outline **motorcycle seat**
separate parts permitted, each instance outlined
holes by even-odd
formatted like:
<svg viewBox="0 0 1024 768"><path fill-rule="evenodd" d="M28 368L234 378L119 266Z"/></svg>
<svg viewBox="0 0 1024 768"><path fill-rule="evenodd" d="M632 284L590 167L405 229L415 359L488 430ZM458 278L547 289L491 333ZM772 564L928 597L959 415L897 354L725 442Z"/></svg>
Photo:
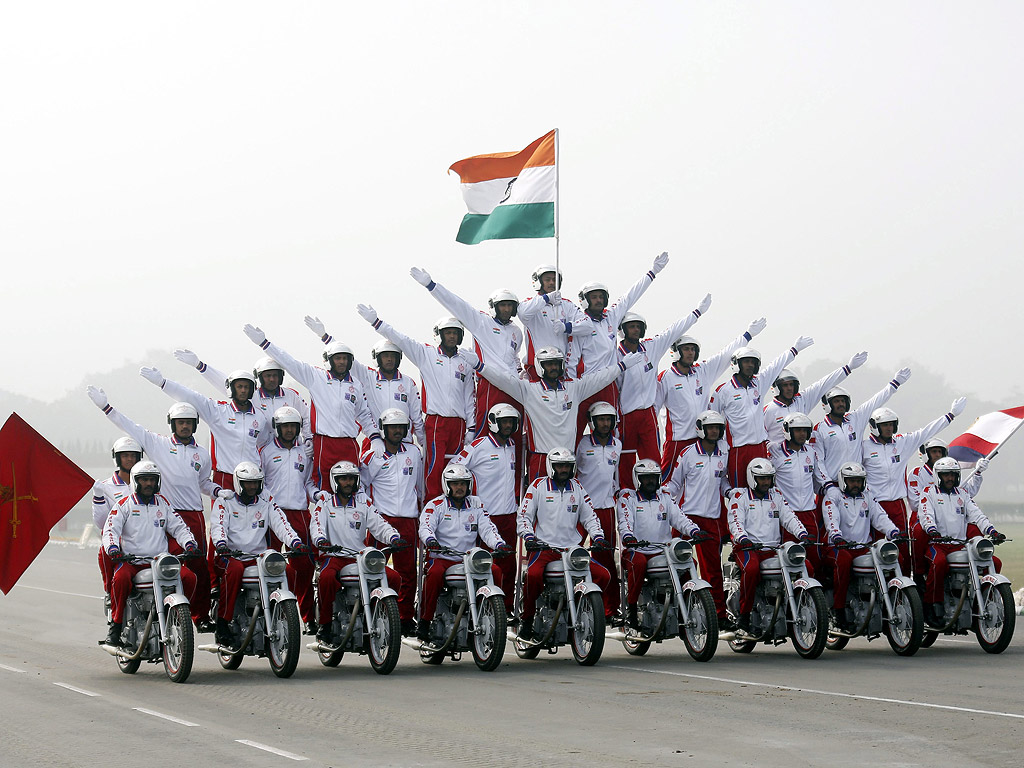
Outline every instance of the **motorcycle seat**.
<svg viewBox="0 0 1024 768"><path fill-rule="evenodd" d="M133 583L136 588L141 589L152 589L153 585L153 577L151 568L145 568L135 573L133 577Z"/></svg>
<svg viewBox="0 0 1024 768"><path fill-rule="evenodd" d="M339 581L343 584L357 584L359 575L358 570L358 565L355 563L351 563L342 567L339 574Z"/></svg>

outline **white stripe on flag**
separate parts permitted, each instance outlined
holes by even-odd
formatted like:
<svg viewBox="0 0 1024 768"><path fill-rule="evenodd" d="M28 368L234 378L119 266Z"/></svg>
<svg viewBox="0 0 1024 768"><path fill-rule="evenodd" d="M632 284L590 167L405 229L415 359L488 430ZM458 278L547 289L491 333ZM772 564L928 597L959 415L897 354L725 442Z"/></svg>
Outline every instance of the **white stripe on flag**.
<svg viewBox="0 0 1024 768"><path fill-rule="evenodd" d="M1007 437L1020 424L1021 420L1000 411L986 414L982 416L964 434L972 434L987 442L998 444Z"/></svg>
<svg viewBox="0 0 1024 768"><path fill-rule="evenodd" d="M461 185L464 198L469 214L489 214L500 204L518 204L542 202L553 202L555 198L556 166L538 166L525 168L518 177L497 179Z"/></svg>

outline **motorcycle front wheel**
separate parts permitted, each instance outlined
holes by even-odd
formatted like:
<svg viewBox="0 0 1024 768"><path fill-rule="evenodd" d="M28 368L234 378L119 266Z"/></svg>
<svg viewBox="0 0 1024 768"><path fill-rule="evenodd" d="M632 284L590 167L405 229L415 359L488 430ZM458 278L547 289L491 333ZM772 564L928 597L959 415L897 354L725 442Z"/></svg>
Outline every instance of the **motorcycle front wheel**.
<svg viewBox="0 0 1024 768"><path fill-rule="evenodd" d="M824 650L828 635L828 613L823 591L817 587L799 589L795 591L796 614L791 625L790 634L797 652L802 658L811 659L819 657Z"/></svg>
<svg viewBox="0 0 1024 768"><path fill-rule="evenodd" d="M889 595L893 610L893 616L884 624L884 630L891 647L896 654L902 656L912 656L920 649L923 638L924 630L923 606L919 591L914 587L896 588L891 589Z"/></svg>
<svg viewBox="0 0 1024 768"><path fill-rule="evenodd" d="M986 584L982 585L981 615L974 619L974 629L980 646L988 653L995 654L1003 652L1011 641L1015 627L1016 611L1010 584L1002 583L996 585Z"/></svg>
<svg viewBox="0 0 1024 768"><path fill-rule="evenodd" d="M268 629L267 645L268 657L272 670L277 677L288 678L293 674L297 666L300 652L301 630L297 607L294 600L274 602L271 608L271 625Z"/></svg>
<svg viewBox="0 0 1024 768"><path fill-rule="evenodd" d="M367 641L370 664L374 671L382 675L389 674L396 667L401 647L401 624L396 597L390 596L378 599L371 606L371 614Z"/></svg>
<svg viewBox="0 0 1024 768"><path fill-rule="evenodd" d="M481 630L479 634L474 632L472 638L472 652L474 660L479 669L483 671L492 671L500 665L505 650L507 639L506 631L507 619L503 598L497 595L493 595L482 600L478 610L478 626L474 629Z"/></svg>
<svg viewBox="0 0 1024 768"><path fill-rule="evenodd" d="M193 665L194 655L194 635L188 604L179 604L172 607L168 613L167 620L168 635L167 640L163 647L163 660L166 674L171 681L177 683L184 683L189 676Z"/></svg>
<svg viewBox="0 0 1024 768"><path fill-rule="evenodd" d="M691 590L685 594L686 605L689 620L680 626L680 634L689 654L694 660L702 662L710 660L716 652L718 643L718 620L713 599L708 589Z"/></svg>
<svg viewBox="0 0 1024 768"><path fill-rule="evenodd" d="M603 602L600 592L591 592L580 595L577 605L577 615L580 625L580 630L572 629L570 633L570 642L573 654L577 662L583 666L591 666L597 663L602 653L605 639L605 619Z"/></svg>

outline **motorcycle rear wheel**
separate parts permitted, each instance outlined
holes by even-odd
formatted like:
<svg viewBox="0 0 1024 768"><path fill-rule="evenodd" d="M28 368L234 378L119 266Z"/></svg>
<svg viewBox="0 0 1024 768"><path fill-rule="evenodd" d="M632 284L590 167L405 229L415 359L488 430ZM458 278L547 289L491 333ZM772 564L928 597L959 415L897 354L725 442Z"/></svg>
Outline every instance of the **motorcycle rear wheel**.
<svg viewBox="0 0 1024 768"><path fill-rule="evenodd" d="M396 597L390 596L376 599L370 606L370 625L367 629L367 647L369 659L372 669L380 675L387 675L396 667L401 648L401 623Z"/></svg>
<svg viewBox="0 0 1024 768"><path fill-rule="evenodd" d="M938 633L933 631L926 630L923 634L921 645L920 648L929 648L935 643L938 638Z"/></svg>
<svg viewBox="0 0 1024 768"><path fill-rule="evenodd" d="M893 607L893 617L900 620L899 626L894 626L892 619L884 623L884 631L891 647L896 654L902 656L912 656L920 649L923 638L924 630L923 606L920 594L915 586L900 589L894 588L890 591L890 600Z"/></svg>
<svg viewBox="0 0 1024 768"><path fill-rule="evenodd" d="M627 639L622 641L625 649L630 655L637 656L643 656L648 652L651 646L651 641L640 641Z"/></svg>
<svg viewBox="0 0 1024 768"><path fill-rule="evenodd" d="M301 630L297 607L294 599L272 603L270 612L271 626L276 630L277 640L271 639L270 627L268 628L267 645L268 657L273 673L280 678L288 678L293 674L297 666L300 652Z"/></svg>
<svg viewBox="0 0 1024 768"><path fill-rule="evenodd" d="M826 647L828 650L837 651L844 649L848 644L851 638L844 636L829 635L826 642Z"/></svg>
<svg viewBox="0 0 1024 768"><path fill-rule="evenodd" d="M481 602L478 611L478 629L483 630L481 634L473 634L471 648L474 660L479 669L483 671L492 671L500 665L505 650L507 639L507 618L503 598L497 595L492 595Z"/></svg>
<svg viewBox="0 0 1024 768"><path fill-rule="evenodd" d="M790 631L790 635L797 652L802 658L809 659L818 658L824 650L828 635L828 613L823 591L818 587L796 589L795 597L796 611Z"/></svg>
<svg viewBox="0 0 1024 768"><path fill-rule="evenodd" d="M979 644L986 653L997 654L1005 650L1013 636L1016 618L1015 605L1010 584L1002 583L995 585L987 584L982 586L982 617L974 618L974 628ZM987 621L983 620L984 614L992 617Z"/></svg>
<svg viewBox="0 0 1024 768"><path fill-rule="evenodd" d="M710 660L716 653L718 642L718 621L713 599L708 589L689 590L685 597L690 621L680 627L680 634L690 656L696 661L705 662Z"/></svg>
<svg viewBox="0 0 1024 768"><path fill-rule="evenodd" d="M163 648L163 660L166 674L171 681L177 683L184 683L189 676L193 665L194 655L194 635L188 604L178 604L171 608L167 617L168 639Z"/></svg>
<svg viewBox="0 0 1024 768"><path fill-rule="evenodd" d="M137 658L132 660L126 659L119 656L116 658L118 666L123 673L128 674L134 674L139 668L141 664L141 658ZM126 648L126 650L133 653L135 649Z"/></svg>
<svg viewBox="0 0 1024 768"><path fill-rule="evenodd" d="M591 666L597 663L603 651L605 636L605 620L603 600L600 592L590 592L581 595L577 604L577 617L582 628L578 631L573 628L570 632L570 643L574 657L581 666Z"/></svg>

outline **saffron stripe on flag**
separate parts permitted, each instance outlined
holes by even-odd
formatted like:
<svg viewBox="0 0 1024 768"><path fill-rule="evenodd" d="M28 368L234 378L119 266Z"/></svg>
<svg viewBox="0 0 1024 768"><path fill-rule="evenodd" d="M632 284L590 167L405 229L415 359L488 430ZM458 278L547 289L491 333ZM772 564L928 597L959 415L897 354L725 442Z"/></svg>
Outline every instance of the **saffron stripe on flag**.
<svg viewBox="0 0 1024 768"><path fill-rule="evenodd" d="M474 183L502 178L509 178L519 175L524 168L538 166L554 166L556 161L555 156L555 131L553 130L532 143L521 151L489 154L470 157L456 162L448 170L458 173L463 184Z"/></svg>
<svg viewBox="0 0 1024 768"><path fill-rule="evenodd" d="M456 240L464 244L476 244L489 239L541 238L554 236L554 202L541 203L505 205L498 206L489 214L467 214L462 221Z"/></svg>

